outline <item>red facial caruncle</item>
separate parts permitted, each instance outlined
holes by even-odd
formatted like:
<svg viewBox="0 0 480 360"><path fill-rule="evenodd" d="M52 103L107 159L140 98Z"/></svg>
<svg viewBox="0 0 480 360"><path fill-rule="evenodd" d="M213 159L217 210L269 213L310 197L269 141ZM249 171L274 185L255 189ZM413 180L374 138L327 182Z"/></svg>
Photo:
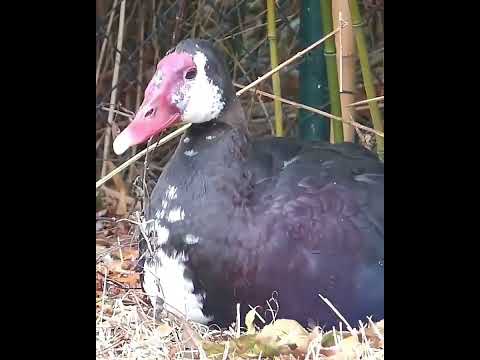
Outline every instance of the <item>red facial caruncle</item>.
<svg viewBox="0 0 480 360"><path fill-rule="evenodd" d="M113 144L113 147L116 154L122 154L130 147L145 142L151 137L161 132L180 119L182 114L180 109L176 106L172 100L173 95L184 83L195 70L195 64L191 56L185 53L177 53L173 52L162 59L159 63L155 74L145 90L144 100L135 116L134 120L118 135Z"/></svg>

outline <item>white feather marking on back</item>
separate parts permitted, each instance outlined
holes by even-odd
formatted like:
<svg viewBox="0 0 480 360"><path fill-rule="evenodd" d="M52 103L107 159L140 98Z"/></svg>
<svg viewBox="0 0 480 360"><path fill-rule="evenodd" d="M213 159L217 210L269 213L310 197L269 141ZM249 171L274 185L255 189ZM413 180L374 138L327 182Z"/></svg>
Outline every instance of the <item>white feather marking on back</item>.
<svg viewBox="0 0 480 360"><path fill-rule="evenodd" d="M188 259L184 252L175 256L168 256L163 250L157 250L155 261L145 263L144 270L144 281L143 286L152 303L156 303L157 298L164 299L164 305L168 310L173 312L180 316L184 315L187 319L206 324L212 319L208 318L202 313L203 305L203 296L193 293L194 287L192 281L185 277L185 263Z"/></svg>
<svg viewBox="0 0 480 360"><path fill-rule="evenodd" d="M284 161L283 164L283 168L285 168L294 162L298 160L298 157L296 156L291 159L287 161Z"/></svg>
<svg viewBox="0 0 480 360"><path fill-rule="evenodd" d="M185 238L185 242L190 245L196 244L198 243L200 239L199 237L192 234L187 234Z"/></svg>
<svg viewBox="0 0 480 360"><path fill-rule="evenodd" d="M168 199L172 200L177 198L177 188L175 186L169 185L166 191L166 195Z"/></svg>
<svg viewBox="0 0 480 360"><path fill-rule="evenodd" d="M170 211L167 216L167 220L172 223L177 222L183 220L185 216L185 212L184 211L181 207L178 207L171 210Z"/></svg>
<svg viewBox="0 0 480 360"><path fill-rule="evenodd" d="M188 150L184 152L185 155L191 157L192 157L198 154L199 153L192 149L190 150Z"/></svg>

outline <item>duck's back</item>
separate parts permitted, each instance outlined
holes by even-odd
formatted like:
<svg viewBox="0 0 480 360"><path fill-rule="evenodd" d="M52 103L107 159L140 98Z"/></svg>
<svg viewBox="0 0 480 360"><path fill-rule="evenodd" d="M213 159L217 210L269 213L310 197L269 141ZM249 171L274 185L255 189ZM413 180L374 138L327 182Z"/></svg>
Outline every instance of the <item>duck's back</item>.
<svg viewBox="0 0 480 360"><path fill-rule="evenodd" d="M305 322L309 319L329 325L339 320L318 295L326 296L351 322L373 314L377 319L383 317L384 305L384 167L373 154L354 144L333 145L325 143L302 143L287 139L267 139L255 142L253 152L262 165L257 165L262 177L256 175L251 197L252 227L244 230L239 243L256 243L247 269L256 268L251 280L255 285L249 295L256 300L273 290L278 290L280 313ZM254 292L261 288L260 297ZM271 169L267 175L265 169ZM250 169L257 168L253 164Z"/></svg>
<svg viewBox="0 0 480 360"><path fill-rule="evenodd" d="M209 163L201 147L194 145L199 154L194 157L182 157L182 165L173 162L169 174L182 174L185 166L193 175L183 182L186 186L182 188L179 181L167 174L168 182L178 185L178 207L185 211L184 222L169 223L170 243L165 245L165 250L184 251L186 255L186 274L192 280L196 293L202 297L204 313L222 325L227 325L235 319L235 303L241 303L242 314L252 306L261 305L275 293L278 298L280 315L292 318L305 323L310 319L324 325L333 325L339 320L318 295L326 296L351 321L373 315L377 318L383 317L383 183L383 165L369 152L354 144L333 145L322 143L300 143L294 140L273 138L253 142L249 151L240 155L233 151L231 160L221 166L219 158ZM192 235L199 241L193 245L184 243ZM179 155L191 151L180 148ZM200 189L201 196L196 195L195 189ZM162 188L157 193L169 192Z"/></svg>

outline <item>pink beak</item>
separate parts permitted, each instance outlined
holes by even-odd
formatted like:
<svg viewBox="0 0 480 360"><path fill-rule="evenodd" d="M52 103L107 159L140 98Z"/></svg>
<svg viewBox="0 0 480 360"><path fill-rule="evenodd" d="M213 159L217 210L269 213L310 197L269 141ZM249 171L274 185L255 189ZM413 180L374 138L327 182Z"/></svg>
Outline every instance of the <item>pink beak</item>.
<svg viewBox="0 0 480 360"><path fill-rule="evenodd" d="M144 99L133 121L116 138L113 144L114 152L119 155L123 153L132 146L145 142L151 137L161 132L180 119L181 113L177 106L172 102L172 95L183 85L185 72L195 66L191 56L187 54L174 52L161 60L158 65L156 73L146 88Z"/></svg>

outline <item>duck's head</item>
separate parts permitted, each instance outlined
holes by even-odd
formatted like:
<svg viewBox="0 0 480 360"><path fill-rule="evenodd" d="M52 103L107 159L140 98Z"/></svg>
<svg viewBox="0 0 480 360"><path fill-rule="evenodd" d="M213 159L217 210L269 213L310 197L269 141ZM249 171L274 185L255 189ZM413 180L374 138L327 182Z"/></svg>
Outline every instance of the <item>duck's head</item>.
<svg viewBox="0 0 480 360"><path fill-rule="evenodd" d="M130 147L144 142L153 136L164 130L176 122L203 123L210 121L219 117L235 96L231 79L221 55L209 41L188 39L181 42L160 61L153 77L146 88L143 102L137 112L134 119L122 133L115 139L113 147L116 154L122 154Z"/></svg>

